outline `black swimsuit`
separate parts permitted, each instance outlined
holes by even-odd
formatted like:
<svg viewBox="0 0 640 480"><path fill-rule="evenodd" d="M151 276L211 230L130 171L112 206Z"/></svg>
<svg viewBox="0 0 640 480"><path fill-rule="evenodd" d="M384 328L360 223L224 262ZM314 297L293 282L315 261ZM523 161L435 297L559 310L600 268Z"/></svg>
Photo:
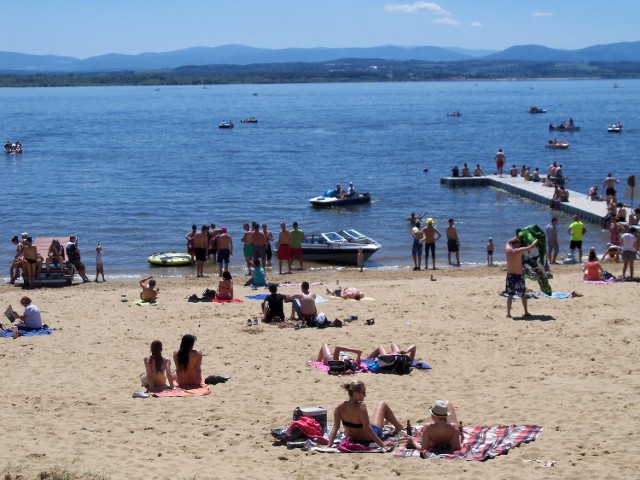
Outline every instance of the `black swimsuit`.
<svg viewBox="0 0 640 480"><path fill-rule="evenodd" d="M363 428L363 424L357 424L342 420L342 424L346 427L351 428Z"/></svg>

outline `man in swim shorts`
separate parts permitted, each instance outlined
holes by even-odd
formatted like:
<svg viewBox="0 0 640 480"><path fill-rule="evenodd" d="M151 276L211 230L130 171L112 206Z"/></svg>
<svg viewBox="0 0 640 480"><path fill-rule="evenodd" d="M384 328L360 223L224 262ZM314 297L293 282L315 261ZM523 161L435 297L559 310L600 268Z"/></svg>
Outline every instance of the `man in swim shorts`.
<svg viewBox="0 0 640 480"><path fill-rule="evenodd" d="M432 269L435 270L436 269L435 262L435 252L436 242L442 235L434 225L434 222L432 218L427 218L427 224L422 230L423 237L422 241L425 243L425 269L428 270L429 257L429 253L431 250L432 265ZM456 240L457 238L457 232L456 234Z"/></svg>
<svg viewBox="0 0 640 480"><path fill-rule="evenodd" d="M537 244L537 238L533 243L526 247L521 247L521 241L517 236L508 241L505 248L506 252L507 268L507 273L505 291L508 295L507 300L507 317L511 319L511 309L514 294L520 296L524 309L524 317L530 316L527 307L526 287L523 272L522 255L536 248Z"/></svg>
<svg viewBox="0 0 640 480"><path fill-rule="evenodd" d="M78 237L74 235L69 237L69 241L66 246L66 253L67 259L76 269L78 273L83 280L83 284L90 281L86 275L86 267L81 261L80 251L78 245Z"/></svg>
<svg viewBox="0 0 640 480"><path fill-rule="evenodd" d="M293 222L293 229L291 232L291 258L292 260L297 258L299 260L300 270L303 270L302 243L304 239L304 232L298 228L298 222Z"/></svg>
<svg viewBox="0 0 640 480"><path fill-rule="evenodd" d="M208 225L202 225L201 231L195 234L193 238L194 252L196 260L197 273L196 277L204 277L204 265L208 255L209 244L208 229L209 229Z"/></svg>
<svg viewBox="0 0 640 480"><path fill-rule="evenodd" d="M248 223L244 223L243 228L245 232L242 237L241 240L243 244L243 255L245 259L248 271L248 275L252 274L251 266L252 262L253 253L252 236L253 232L251 231Z"/></svg>
<svg viewBox="0 0 640 480"><path fill-rule="evenodd" d="M495 156L495 160L499 177L503 177L503 167L506 161L506 156L503 152L502 149L499 149Z"/></svg>
<svg viewBox="0 0 640 480"><path fill-rule="evenodd" d="M231 236L227 232L227 227L223 226L220 230L220 234L216 237L216 241L218 249L217 257L217 261L219 269L219 276L222 277L223 273L223 263L224 265L224 271L228 271L228 266L230 258L233 252L233 247L232 240Z"/></svg>
<svg viewBox="0 0 640 480"><path fill-rule="evenodd" d="M448 253L448 261L450 265L452 265L451 258L451 254L455 252L456 261L455 266L460 266L459 251L459 240L458 236L457 231L454 225L454 219L450 218L448 221L448 226L446 230L447 243Z"/></svg>
<svg viewBox="0 0 640 480"><path fill-rule="evenodd" d="M277 254L279 266L279 273L283 275L282 269L282 265L283 261L287 261L288 267L287 273L291 274L291 254L290 250L291 244L291 235L290 231L286 227L285 221L280 223L281 231L277 243Z"/></svg>
<svg viewBox="0 0 640 480"><path fill-rule="evenodd" d="M615 188L616 184L619 184L619 180L613 177L611 172L609 172L603 183L603 189L605 192L606 200L609 201L615 200L617 192Z"/></svg>

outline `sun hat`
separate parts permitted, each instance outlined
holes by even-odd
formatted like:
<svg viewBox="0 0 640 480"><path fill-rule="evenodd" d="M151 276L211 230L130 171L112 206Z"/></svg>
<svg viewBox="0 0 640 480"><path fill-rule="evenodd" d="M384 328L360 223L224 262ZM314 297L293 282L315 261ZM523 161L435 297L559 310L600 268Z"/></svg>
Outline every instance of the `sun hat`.
<svg viewBox="0 0 640 480"><path fill-rule="evenodd" d="M430 414L436 417L447 417L449 414L447 406L447 402L443 400L438 400L429 408Z"/></svg>
<svg viewBox="0 0 640 480"><path fill-rule="evenodd" d="M427 221L427 223L432 224L433 222L433 218L428 218Z"/></svg>

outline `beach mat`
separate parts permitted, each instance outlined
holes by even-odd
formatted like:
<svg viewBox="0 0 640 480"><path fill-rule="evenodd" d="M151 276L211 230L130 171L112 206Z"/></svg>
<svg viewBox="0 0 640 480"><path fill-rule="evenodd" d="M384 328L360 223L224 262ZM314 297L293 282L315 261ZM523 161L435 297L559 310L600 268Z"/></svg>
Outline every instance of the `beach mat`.
<svg viewBox="0 0 640 480"><path fill-rule="evenodd" d="M217 303L242 303L243 301L242 299L236 298L235 298L227 300L218 299L217 297L213 299L212 302Z"/></svg>
<svg viewBox="0 0 640 480"><path fill-rule="evenodd" d="M403 447L396 449L393 455L397 457L412 457L457 459L469 461L485 461L507 453L512 449L517 447L523 443L534 441L543 431L543 427L535 425L497 425L492 427L484 426L464 426L464 443L459 451L449 453L439 454L428 452L421 452ZM421 438L421 432L417 432L416 438Z"/></svg>
<svg viewBox="0 0 640 480"><path fill-rule="evenodd" d="M185 389L178 387L174 389L168 389L157 392L150 393L150 395L157 398L176 397L204 396L211 394L208 386L203 383L200 387Z"/></svg>
<svg viewBox="0 0 640 480"><path fill-rule="evenodd" d="M39 330L24 331L26 330L19 330L20 337L29 337L38 336L49 335L53 333L53 329L49 328L43 328ZM2 330L1 335L4 338L12 338L13 334L11 329Z"/></svg>

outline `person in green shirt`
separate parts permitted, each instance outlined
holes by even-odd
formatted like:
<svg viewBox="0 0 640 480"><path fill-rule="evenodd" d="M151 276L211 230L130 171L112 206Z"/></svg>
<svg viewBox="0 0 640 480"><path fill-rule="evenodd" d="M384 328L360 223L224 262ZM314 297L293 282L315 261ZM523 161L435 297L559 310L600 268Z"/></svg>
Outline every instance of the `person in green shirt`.
<svg viewBox="0 0 640 480"><path fill-rule="evenodd" d="M578 249L579 256L578 261L580 264L582 260L582 245L583 235L587 232L584 223L580 221L578 215L573 216L573 221L568 228L568 232L570 235L570 249L573 255L574 250Z"/></svg>
<svg viewBox="0 0 640 480"><path fill-rule="evenodd" d="M302 243L304 239L304 232L298 228L298 223L293 221L293 228L291 231L291 246L290 244L291 258L292 260L297 258L299 260L300 270L303 270Z"/></svg>

